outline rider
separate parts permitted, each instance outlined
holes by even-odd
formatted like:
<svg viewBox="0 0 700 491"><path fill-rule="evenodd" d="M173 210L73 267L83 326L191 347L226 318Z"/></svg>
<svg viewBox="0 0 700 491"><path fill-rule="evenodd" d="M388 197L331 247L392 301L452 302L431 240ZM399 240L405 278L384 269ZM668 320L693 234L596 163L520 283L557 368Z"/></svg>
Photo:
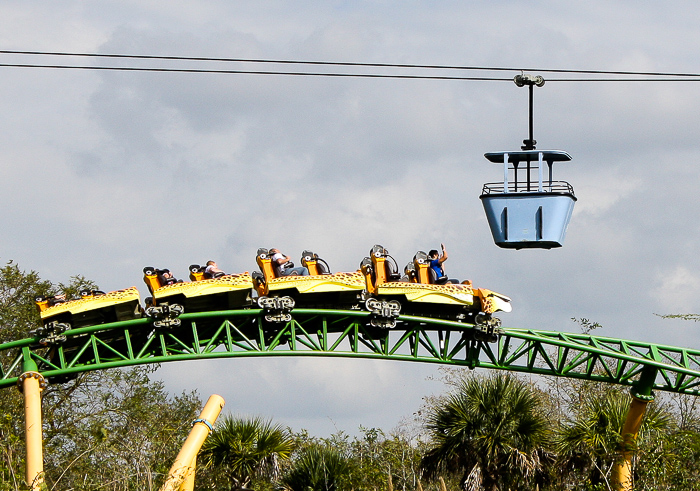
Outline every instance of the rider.
<svg viewBox="0 0 700 491"><path fill-rule="evenodd" d="M309 272L307 268L302 266L300 267L293 267L293 263L290 263L290 257L283 254L277 248L272 248L268 251L272 254L271 259L273 266L278 277L283 276L297 275L308 276Z"/></svg>
<svg viewBox="0 0 700 491"><path fill-rule="evenodd" d="M161 286L169 285L180 282L172 275L169 269L164 269L160 270L157 270L158 279Z"/></svg>
<svg viewBox="0 0 700 491"><path fill-rule="evenodd" d="M450 279L445 275L442 264L449 258L444 244L441 244L442 255L439 255L437 250L430 250L428 256L429 262L429 266L435 273L435 284L455 283L459 283L458 280Z"/></svg>
<svg viewBox="0 0 700 491"><path fill-rule="evenodd" d="M223 270L219 269L215 261L209 260L206 264L205 273L206 277L213 278L217 278L226 274Z"/></svg>

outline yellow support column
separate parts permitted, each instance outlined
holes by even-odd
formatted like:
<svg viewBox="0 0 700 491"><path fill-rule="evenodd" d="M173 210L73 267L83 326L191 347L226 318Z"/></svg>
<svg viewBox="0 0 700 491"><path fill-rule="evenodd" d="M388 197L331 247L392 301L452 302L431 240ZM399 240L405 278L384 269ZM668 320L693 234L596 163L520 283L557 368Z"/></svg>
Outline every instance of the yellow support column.
<svg viewBox="0 0 700 491"><path fill-rule="evenodd" d="M633 395L629 410L622 430L623 438L623 447L621 452L622 460L614 465L613 472L613 481L617 489L621 491L633 491L632 466L632 459L635 453L630 449L634 444L641 426L646 408L649 401L639 399Z"/></svg>
<svg viewBox="0 0 700 491"><path fill-rule="evenodd" d="M181 486L191 472L193 472L196 457L209 432L213 430L213 426L225 403L223 397L216 395L212 395L207 402L200 415L193 423L193 427L189 434L174 463L170 470L167 479L159 491L175 491Z"/></svg>
<svg viewBox="0 0 700 491"><path fill-rule="evenodd" d="M646 366L643 370L637 385L631 392L632 398L625 422L622 429L623 445L620 450L621 460L613 468L612 478L613 488L619 491L633 491L632 462L635 453L633 449L642 424L645 411L648 403L654 400L652 389L657 373L656 369Z"/></svg>
<svg viewBox="0 0 700 491"><path fill-rule="evenodd" d="M40 490L44 482L43 453L42 413L41 400L41 392L46 386L46 382L43 376L37 372L36 364L30 360L24 363L24 372L18 379L18 387L24 396L25 418L26 469L26 482L30 490Z"/></svg>
<svg viewBox="0 0 700 491"><path fill-rule="evenodd" d="M178 491L193 491L194 489L195 478L196 464L196 456L193 462L189 466L190 471L189 471L184 480L180 486Z"/></svg>

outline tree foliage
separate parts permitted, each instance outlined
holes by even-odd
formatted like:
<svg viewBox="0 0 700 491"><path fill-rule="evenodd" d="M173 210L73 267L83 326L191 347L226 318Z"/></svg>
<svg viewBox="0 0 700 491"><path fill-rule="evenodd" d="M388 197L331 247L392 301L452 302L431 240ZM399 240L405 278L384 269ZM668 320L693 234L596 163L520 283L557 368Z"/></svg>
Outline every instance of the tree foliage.
<svg viewBox="0 0 700 491"><path fill-rule="evenodd" d="M581 404L574 408L574 414L563 423L557 433L556 447L560 463L572 472L580 473L585 481L593 486L602 485L608 486L613 465L620 460L620 453L626 445L622 431L632 397L617 390L607 390L603 395L594 397L584 397ZM653 448L659 440L660 435L671 428L671 417L662 406L653 403L647 408L640 432L633 447L628 449L636 453Z"/></svg>
<svg viewBox="0 0 700 491"><path fill-rule="evenodd" d="M305 448L295 460L290 470L282 479L282 483L288 491L340 491L344 489L350 489L348 485L351 480L351 465L349 459L334 447L315 444Z"/></svg>
<svg viewBox="0 0 700 491"><path fill-rule="evenodd" d="M431 449L423 456L422 465L429 477L434 477L442 470L461 474L460 483L463 488L477 490L483 488L490 490L506 489L510 485L517 482L537 482L543 475L548 454L546 450L550 440L549 423L546 419L538 393L524 382L507 373L482 378L472 377L463 380L455 391L427 413L426 424L431 440Z"/></svg>
<svg viewBox="0 0 700 491"><path fill-rule="evenodd" d="M107 370L84 373L65 383L50 383L42 396L45 483L49 489L98 490L154 490L169 468L189 430L189 426L202 404L194 392L171 398L161 382L149 379L156 367L151 366L120 370ZM41 324L34 303L36 297L65 293L68 298L76 298L81 289L97 289L97 285L81 276L73 276L67 284L44 281L35 271L26 272L10 261L0 271L0 343L27 337L30 331ZM25 467L23 400L19 391L13 388L0 389L0 491L23 489Z"/></svg>
<svg viewBox="0 0 700 491"><path fill-rule="evenodd" d="M387 434L383 430L376 428L367 428L360 426L357 436L351 436L342 431L325 438L312 437L305 430L295 434L295 449L289 465L283 472L282 483L291 489L299 489L300 483L319 482L314 476L303 477L304 472L316 469L315 476L325 467L318 462L328 456L329 451L333 452L334 457L325 461L335 463L325 470L327 476L335 475L334 480L329 480L328 485L332 484L339 490L379 490L392 489L406 491L420 490L420 461L423 444L415 433L404 427L398 428ZM425 490L438 490L437 485L433 487L427 486ZM334 465L339 458L343 465Z"/></svg>
<svg viewBox="0 0 700 491"><path fill-rule="evenodd" d="M202 466L216 471L211 478L217 488L237 490L246 488L257 477L274 480L279 474L280 461L289 458L293 449L293 440L286 428L259 417L241 418L227 416L217 422L216 429L206 441L200 453Z"/></svg>
<svg viewBox="0 0 700 491"><path fill-rule="evenodd" d="M103 489L107 483L111 489L136 490L155 489L164 479L191 427L191 423L201 407L201 402L195 393L184 393L173 398L169 395L160 381L152 381L149 377L157 367L140 366L129 369L87 373L57 390L47 393L44 399L45 468L47 480L61 489Z"/></svg>
<svg viewBox="0 0 700 491"><path fill-rule="evenodd" d="M642 428L634 444L626 443L621 431L631 401L626 389L583 380L566 379L537 379L535 384L508 374L485 375L472 371L447 369L443 380L453 392L428 398L416 415L417 426L391 430L360 427L356 437L340 432L326 438L316 438L303 431L295 434L270 420L223 417L200 456L195 489L231 489L329 491L369 490L434 491L445 489L494 490L535 489L536 484L541 491L611 491L610 473L623 448L634 450L633 473L635 489L660 491L683 490L700 491L700 398L684 395L660 396L647 407ZM153 490L162 482L202 403L194 392L171 397L160 382L151 380L156 366L88 372L66 381L51 381L43 394L45 481L48 489L82 490ZM24 272L12 261L0 268L0 343L25 337L41 323L33 302L36 297L63 293L75 298L81 289L98 289L96 284L81 276L74 276L65 284L43 280L35 271ZM25 457L23 400L18 390L10 388L0 390L0 491L23 489ZM583 318L574 320L587 333L603 327L599 323ZM696 321L700 316L686 314L670 316Z"/></svg>

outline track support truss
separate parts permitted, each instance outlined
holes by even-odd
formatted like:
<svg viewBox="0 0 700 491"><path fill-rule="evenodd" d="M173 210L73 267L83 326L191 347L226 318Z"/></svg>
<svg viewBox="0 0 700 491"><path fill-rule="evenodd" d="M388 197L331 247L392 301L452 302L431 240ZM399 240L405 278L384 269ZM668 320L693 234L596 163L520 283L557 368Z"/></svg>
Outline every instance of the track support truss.
<svg viewBox="0 0 700 491"><path fill-rule="evenodd" d="M372 325L370 312L356 311L297 309L291 311L291 319L284 322L269 322L263 309L184 314L179 317L181 325L175 328L161 328L148 318L74 329L65 332L66 340L45 346L37 336L0 345L0 388L16 385L24 364L30 361L36 364L38 372L52 382L60 382L85 371L145 364L198 359L257 356L327 356L373 358L487 368L591 380L634 387L646 367L656 369L652 389L694 395L700 394L700 350L681 348L581 334L571 334L548 331L501 328L497 338L484 339L472 324L429 318L399 316L394 327L389 329Z"/></svg>

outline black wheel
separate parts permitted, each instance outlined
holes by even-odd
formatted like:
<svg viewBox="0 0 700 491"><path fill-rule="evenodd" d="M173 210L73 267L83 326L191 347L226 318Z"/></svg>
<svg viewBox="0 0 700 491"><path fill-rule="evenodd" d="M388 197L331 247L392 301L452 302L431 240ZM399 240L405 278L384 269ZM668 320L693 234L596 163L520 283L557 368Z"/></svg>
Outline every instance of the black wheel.
<svg viewBox="0 0 700 491"><path fill-rule="evenodd" d="M182 305L178 304L173 304L169 305L169 311L173 314L177 316L178 316L184 313L184 308Z"/></svg>
<svg viewBox="0 0 700 491"><path fill-rule="evenodd" d="M153 275L155 272L155 268L153 267L146 267L143 269L143 273L146 275Z"/></svg>

